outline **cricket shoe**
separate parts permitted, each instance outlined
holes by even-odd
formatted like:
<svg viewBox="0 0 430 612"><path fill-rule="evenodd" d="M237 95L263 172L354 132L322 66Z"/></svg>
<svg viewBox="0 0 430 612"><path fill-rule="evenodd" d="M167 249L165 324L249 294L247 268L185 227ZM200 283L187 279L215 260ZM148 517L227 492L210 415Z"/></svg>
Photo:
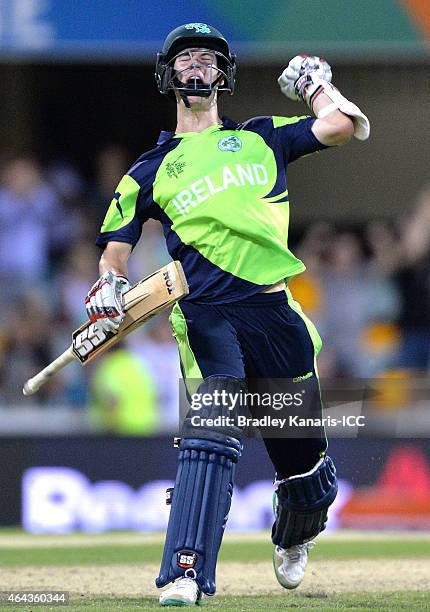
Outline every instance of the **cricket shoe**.
<svg viewBox="0 0 430 612"><path fill-rule="evenodd" d="M202 594L195 580L189 577L180 577L175 580L170 587L161 593L159 600L160 606L186 606L199 605L202 598Z"/></svg>
<svg viewBox="0 0 430 612"><path fill-rule="evenodd" d="M313 541L303 544L295 545L285 550L279 546L275 546L273 554L273 563L276 577L280 585L287 589L296 589L302 581L305 574L308 558L308 550L316 545Z"/></svg>

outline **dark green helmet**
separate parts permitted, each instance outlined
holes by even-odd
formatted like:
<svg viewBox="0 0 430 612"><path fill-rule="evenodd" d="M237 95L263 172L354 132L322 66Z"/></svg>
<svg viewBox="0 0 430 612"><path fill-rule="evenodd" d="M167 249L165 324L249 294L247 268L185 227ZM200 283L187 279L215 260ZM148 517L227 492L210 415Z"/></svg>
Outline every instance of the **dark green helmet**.
<svg viewBox="0 0 430 612"><path fill-rule="evenodd" d="M218 91L228 91L231 95L234 91L236 66L235 61L235 55L230 52L229 44L220 32L212 26L201 23L190 23L178 27L168 34L164 42L162 49L157 55L155 76L158 88L161 93L166 94L177 89L182 96L195 95L208 97L216 87ZM184 85L176 77L176 72L173 67L176 57L186 49L208 49L216 53L217 63L217 77L209 86L196 80L191 84Z"/></svg>

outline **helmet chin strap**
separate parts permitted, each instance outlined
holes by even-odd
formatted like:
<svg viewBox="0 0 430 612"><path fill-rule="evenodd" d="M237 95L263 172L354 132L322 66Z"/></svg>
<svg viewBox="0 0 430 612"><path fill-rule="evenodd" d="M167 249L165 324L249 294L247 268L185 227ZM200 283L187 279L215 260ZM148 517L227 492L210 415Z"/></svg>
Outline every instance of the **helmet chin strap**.
<svg viewBox="0 0 430 612"><path fill-rule="evenodd" d="M179 94L184 103L184 104L188 109L191 108L190 102L189 101L188 96L184 91L180 90L179 89Z"/></svg>
<svg viewBox="0 0 430 612"><path fill-rule="evenodd" d="M205 90L178 89L177 90L187 109L191 107L189 100L189 96L193 96L205 98L208 98L217 91L217 85L209 89Z"/></svg>

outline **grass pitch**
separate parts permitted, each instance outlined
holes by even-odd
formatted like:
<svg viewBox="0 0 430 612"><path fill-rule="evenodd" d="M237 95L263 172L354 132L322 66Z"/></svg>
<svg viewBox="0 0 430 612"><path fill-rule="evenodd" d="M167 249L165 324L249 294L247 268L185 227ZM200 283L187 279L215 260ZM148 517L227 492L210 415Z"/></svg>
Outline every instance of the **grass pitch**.
<svg viewBox="0 0 430 612"><path fill-rule="evenodd" d="M339 532L320 536L317 547L311 551L307 574L302 584L296 591L287 591L278 585L272 569L272 547L268 533L248 534L226 534L219 560L217 578L217 596L205 599L204 609L218 611L263 610L368 610L374 612L393 610L430 610L430 533L371 533ZM95 609L108 612L161 609L158 605L158 592L153 583L158 572L164 536L158 534L123 533L93 534L75 534L60 536L35 536L16 531L2 530L0 534L0 590L41 590L69 591L71 600L66 607L34 606L0 604L0 612L22 610L31 611L64 609L71 612Z"/></svg>

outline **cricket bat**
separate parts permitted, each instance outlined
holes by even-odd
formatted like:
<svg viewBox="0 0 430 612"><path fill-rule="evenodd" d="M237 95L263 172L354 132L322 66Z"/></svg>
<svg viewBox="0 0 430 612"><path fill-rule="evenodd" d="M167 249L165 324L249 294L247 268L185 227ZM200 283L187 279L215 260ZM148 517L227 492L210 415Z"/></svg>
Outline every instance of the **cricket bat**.
<svg viewBox="0 0 430 612"><path fill-rule="evenodd" d="M76 358L84 365L107 350L143 323L189 293L188 285L180 261L173 261L142 280L129 289L124 295L124 305L125 317L116 332L107 332L101 329L94 323L88 321L72 333L72 343L67 350L41 371L24 383L23 394L27 396L34 393L53 375Z"/></svg>

